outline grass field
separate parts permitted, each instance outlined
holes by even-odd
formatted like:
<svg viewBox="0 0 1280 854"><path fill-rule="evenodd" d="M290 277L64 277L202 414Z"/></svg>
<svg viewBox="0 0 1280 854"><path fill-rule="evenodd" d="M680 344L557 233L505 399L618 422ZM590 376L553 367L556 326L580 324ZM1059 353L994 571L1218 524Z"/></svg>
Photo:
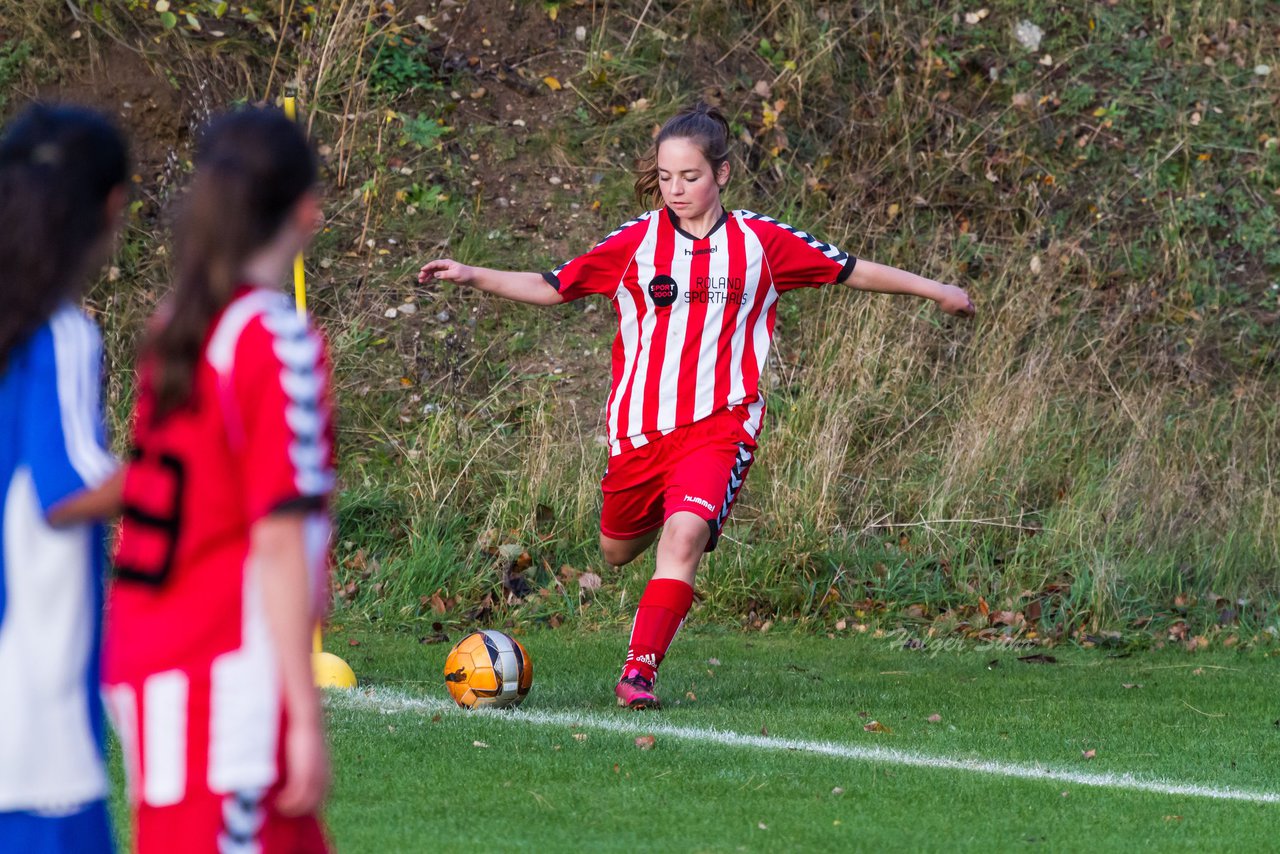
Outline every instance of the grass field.
<svg viewBox="0 0 1280 854"><path fill-rule="evenodd" d="M327 813L338 849L360 852L559 850L597 851L970 850L1271 850L1280 827L1280 790L1273 773L1280 755L1271 661L1263 654L1148 652L1118 658L1097 650L1056 649L1053 664L1022 663L1023 650L954 646L907 650L896 636L829 639L797 634L751 635L710 629L681 636L659 684L670 707L657 714L627 714L613 705L611 682L625 638L620 632L539 632L521 636L535 663L535 688L518 712L463 713L447 701L440 675L448 644L421 645L416 636L350 628L329 638L363 680L359 691L331 695L329 706L336 781ZM654 748L641 751L634 739L653 734ZM873 720L891 731L866 732Z"/></svg>
<svg viewBox="0 0 1280 854"><path fill-rule="evenodd" d="M1280 626L1280 123L1280 45L1274 1L936 4L925 0L616 0L361 0L123 3L0 1L0 115L35 97L69 98L113 109L135 142L136 192L119 252L86 301L105 331L113 420L123 427L141 328L169 282L166 223L190 166L192 132L214 109L277 95L293 80L323 161L327 227L306 257L310 303L334 348L341 456L333 646L355 665L363 690L331 700L336 783L327 817L342 851L583 850L1275 849L1280 738L1269 653ZM418 287L412 275L427 257L539 270L576 255L634 213L628 169L662 119L696 96L712 98L731 115L737 146L727 204L775 214L858 255L964 285L980 307L973 325L947 322L923 305L830 289L786 300L765 380L771 405L759 460L719 549L699 575L698 631L681 636L659 686L673 705L659 715L626 716L610 704L622 633L651 564L643 560L621 576L602 566L595 546L611 313L603 303L540 312L453 287ZM477 625L518 625L538 667L533 695L517 714L463 714L446 705L440 672L448 644L420 645L419 636ZM974 639L1010 632L1045 647L981 651ZM937 648L905 650L896 626L949 639ZM1027 22L1044 31L1036 48L1016 36Z"/></svg>

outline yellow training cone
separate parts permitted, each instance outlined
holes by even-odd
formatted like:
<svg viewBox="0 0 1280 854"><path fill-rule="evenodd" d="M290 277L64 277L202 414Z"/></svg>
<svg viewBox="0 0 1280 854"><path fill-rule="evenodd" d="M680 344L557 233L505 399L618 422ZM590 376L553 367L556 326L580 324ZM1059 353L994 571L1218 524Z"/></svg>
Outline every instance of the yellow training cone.
<svg viewBox="0 0 1280 854"><path fill-rule="evenodd" d="M334 654L322 651L321 627L317 624L313 633L313 653L312 657L313 677L317 687L351 689L358 685L353 669L342 659Z"/></svg>
<svg viewBox="0 0 1280 854"><path fill-rule="evenodd" d="M323 688L332 688L351 689L357 687L357 680L353 670L343 659L329 652L313 653L312 659L313 673L316 686Z"/></svg>

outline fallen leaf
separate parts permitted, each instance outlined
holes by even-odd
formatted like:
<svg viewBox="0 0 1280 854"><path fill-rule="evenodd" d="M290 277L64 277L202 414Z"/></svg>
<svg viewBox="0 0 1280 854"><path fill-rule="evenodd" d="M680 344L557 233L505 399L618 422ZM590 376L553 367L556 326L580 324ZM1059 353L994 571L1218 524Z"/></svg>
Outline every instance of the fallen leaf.
<svg viewBox="0 0 1280 854"><path fill-rule="evenodd" d="M713 657L708 659L707 663L711 666L719 666L721 663L719 659Z"/></svg>
<svg viewBox="0 0 1280 854"><path fill-rule="evenodd" d="M761 735L768 736L767 726L761 726ZM1276 726L1280 727L1280 721L1276 721Z"/></svg>
<svg viewBox="0 0 1280 854"><path fill-rule="evenodd" d="M696 702L697 698L694 692L690 691L686 693L686 698L690 701Z"/></svg>
<svg viewBox="0 0 1280 854"><path fill-rule="evenodd" d="M652 750L656 745L656 738L652 735L646 735L635 738L635 746L641 750Z"/></svg>
<svg viewBox="0 0 1280 854"><path fill-rule="evenodd" d="M758 829L763 830L767 830L768 826L763 822L759 822L758 825Z"/></svg>
<svg viewBox="0 0 1280 854"><path fill-rule="evenodd" d="M1088 750L1082 751L1082 757L1087 760L1095 759L1096 753L1096 749L1090 749Z"/></svg>
<svg viewBox="0 0 1280 854"><path fill-rule="evenodd" d="M585 733L573 733L573 737L576 741L580 742L584 742L588 739L588 735Z"/></svg>
<svg viewBox="0 0 1280 854"><path fill-rule="evenodd" d="M360 646L360 641L356 639L350 639L348 642L349 646L356 647Z"/></svg>
<svg viewBox="0 0 1280 854"><path fill-rule="evenodd" d="M486 743L478 740L473 742L473 747L480 748L487 748L490 746Z"/></svg>
<svg viewBox="0 0 1280 854"><path fill-rule="evenodd" d="M544 84L553 91L559 91L563 88L558 79L553 76L548 75L543 78Z"/></svg>
<svg viewBox="0 0 1280 854"><path fill-rule="evenodd" d="M578 578L578 582L581 589L591 591L599 590L602 585L602 579L598 574L591 572L583 572Z"/></svg>
<svg viewBox="0 0 1280 854"><path fill-rule="evenodd" d="M845 790L840 787L833 787L831 794L835 796L839 796L844 794Z"/></svg>
<svg viewBox="0 0 1280 854"><path fill-rule="evenodd" d="M864 725L863 730L868 732L888 734L892 734L892 730L886 726L877 721L874 720Z"/></svg>
<svg viewBox="0 0 1280 854"><path fill-rule="evenodd" d="M936 713L929 716L926 720L930 723L939 723L942 719L940 715Z"/></svg>
<svg viewBox="0 0 1280 854"><path fill-rule="evenodd" d="M1122 687L1125 689L1139 689L1143 687L1143 685L1139 683L1122 683Z"/></svg>
<svg viewBox="0 0 1280 854"><path fill-rule="evenodd" d="M1020 613L1006 610L994 612L988 617L992 626L1012 626L1022 622Z"/></svg>
<svg viewBox="0 0 1280 854"><path fill-rule="evenodd" d="M990 12L988 8L981 8L975 12L965 13L964 19L966 24L972 25L976 25L989 16Z"/></svg>

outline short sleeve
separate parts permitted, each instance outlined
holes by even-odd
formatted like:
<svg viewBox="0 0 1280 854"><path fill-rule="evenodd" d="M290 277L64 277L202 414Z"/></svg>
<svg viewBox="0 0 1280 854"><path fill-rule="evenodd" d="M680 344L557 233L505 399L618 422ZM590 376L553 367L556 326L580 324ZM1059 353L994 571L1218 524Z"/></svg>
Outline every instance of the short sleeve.
<svg viewBox="0 0 1280 854"><path fill-rule="evenodd" d="M761 240L768 266L771 272L775 288L780 291L803 287L818 287L826 284L846 281L854 269L856 259L836 247L788 225L758 214L744 212L744 219Z"/></svg>
<svg viewBox="0 0 1280 854"><path fill-rule="evenodd" d="M616 291L631 264L647 232L651 213L625 223L607 236L590 251L567 262L549 273L544 273L543 278L558 291L566 302L593 294L598 294L611 297Z"/></svg>
<svg viewBox="0 0 1280 854"><path fill-rule="evenodd" d="M249 323L238 341L232 373L232 389L243 429L239 451L245 504L252 522L275 512L324 508L335 484L330 394L329 364L321 337L290 309L268 311Z"/></svg>
<svg viewBox="0 0 1280 854"><path fill-rule="evenodd" d="M102 373L102 342L97 326L76 308L64 307L30 341L22 408L22 459L31 471L42 511L47 514L54 506L77 493L100 485L116 471L117 462L107 449L101 397Z"/></svg>

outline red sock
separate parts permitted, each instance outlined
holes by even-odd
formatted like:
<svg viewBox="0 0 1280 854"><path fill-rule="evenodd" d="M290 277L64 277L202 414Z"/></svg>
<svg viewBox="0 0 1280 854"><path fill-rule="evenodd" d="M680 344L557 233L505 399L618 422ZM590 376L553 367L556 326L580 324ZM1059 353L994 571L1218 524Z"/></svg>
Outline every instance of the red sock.
<svg viewBox="0 0 1280 854"><path fill-rule="evenodd" d="M646 680L654 681L657 669L691 606L693 598L693 588L681 580L661 578L651 580L646 587L637 609L623 675L636 671Z"/></svg>

